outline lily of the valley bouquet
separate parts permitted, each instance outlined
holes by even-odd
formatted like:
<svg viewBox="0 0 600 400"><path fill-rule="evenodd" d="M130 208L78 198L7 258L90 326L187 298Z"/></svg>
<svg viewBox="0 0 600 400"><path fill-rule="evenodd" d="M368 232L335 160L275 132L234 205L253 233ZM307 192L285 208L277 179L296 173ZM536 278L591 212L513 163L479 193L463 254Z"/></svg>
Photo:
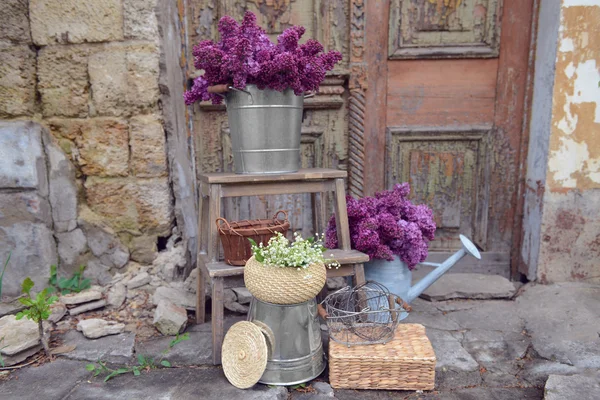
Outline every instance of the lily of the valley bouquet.
<svg viewBox="0 0 600 400"><path fill-rule="evenodd" d="M245 285L254 297L265 302L277 304L297 304L313 299L321 290L324 286L326 281L326 263L329 268L340 266L334 260L326 258L323 245L319 237L305 239L298 233L294 233L294 239L291 243L283 234L277 233L266 245L262 243L258 244L251 240L251 244L253 255L246 264L244 272Z"/></svg>

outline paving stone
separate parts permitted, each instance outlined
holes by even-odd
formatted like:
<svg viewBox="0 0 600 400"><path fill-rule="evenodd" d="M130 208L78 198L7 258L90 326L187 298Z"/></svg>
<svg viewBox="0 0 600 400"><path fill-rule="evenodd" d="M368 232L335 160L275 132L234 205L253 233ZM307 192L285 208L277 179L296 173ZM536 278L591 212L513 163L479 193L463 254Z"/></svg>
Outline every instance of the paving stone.
<svg viewBox="0 0 600 400"><path fill-rule="evenodd" d="M4 302L0 302L0 318L5 316L8 315L14 314L26 308L17 300L19 299L13 299L15 300Z"/></svg>
<svg viewBox="0 0 600 400"><path fill-rule="evenodd" d="M437 361L436 366L436 388L441 389L449 389L477 385L481 383L480 366L466 350L464 349L459 341L452 333L440 330L427 329L427 335L430 339L435 352Z"/></svg>
<svg viewBox="0 0 600 400"><path fill-rule="evenodd" d="M179 343L170 349L164 358L170 362L175 366L203 365L212 365L212 335L209 330L204 332L188 332L190 339ZM168 336L139 343L135 345L136 354L141 354L148 355L155 358L160 358L163 351L169 348L169 344L174 338L174 336Z"/></svg>
<svg viewBox="0 0 600 400"><path fill-rule="evenodd" d="M104 300L100 300L88 303L87 303L71 309L69 310L69 314L73 316L76 315L89 311L104 307L106 305L106 301Z"/></svg>
<svg viewBox="0 0 600 400"><path fill-rule="evenodd" d="M76 385L84 380L90 374L85 368L86 363L62 359L58 359L44 364L38 367L30 367L18 370L13 373L11 379L6 381L0 382L0 398L4 399L35 400L46 399L50 400L59 399L64 399Z"/></svg>
<svg viewBox="0 0 600 400"><path fill-rule="evenodd" d="M522 380L533 386L542 387L545 383L550 375L572 375L578 373L580 369L573 366L553 361L535 359L524 364L523 368L519 375Z"/></svg>
<svg viewBox="0 0 600 400"><path fill-rule="evenodd" d="M62 354L61 357L77 360L95 361L100 360L106 361L112 363L127 363L132 361L135 338L135 334L126 332L121 334L108 336L96 339L87 339L79 332L73 330L61 335L65 345L76 345L75 350L69 353Z"/></svg>
<svg viewBox="0 0 600 400"><path fill-rule="evenodd" d="M342 389L338 390L335 390L335 399L342 400L392 400L407 399L409 395L416 393L413 391L396 391L374 390L361 390ZM313 400L324 400L326 399L316 398ZM292 395L292 399L296 400L296 396Z"/></svg>
<svg viewBox="0 0 600 400"><path fill-rule="evenodd" d="M572 400L595 399L600 399L600 379L597 377L591 377L579 375L570 376L550 375L546 383L544 391L544 400Z"/></svg>
<svg viewBox="0 0 600 400"><path fill-rule="evenodd" d="M60 296L60 300L63 304L68 305L76 305L86 303L92 301L102 299L102 295L101 291L89 289L78 293L73 293L67 294Z"/></svg>
<svg viewBox="0 0 600 400"><path fill-rule="evenodd" d="M471 299L496 299L511 298L515 293L515 287L507 278L497 275L480 274L470 273L452 273L443 275L443 276L419 296L425 299L437 301L462 298Z"/></svg>
<svg viewBox="0 0 600 400"><path fill-rule="evenodd" d="M121 375L103 384L99 377L79 384L64 400L94 399L99 400L160 399L195 400L200 398L208 400L287 400L288 393L285 387L268 387L260 384L245 390L237 389L228 382L220 368L190 369L173 368L167 369L153 370L149 372L143 372L140 376L136 377L131 374Z"/></svg>
<svg viewBox="0 0 600 400"><path fill-rule="evenodd" d="M598 322L600 318L600 286L581 283L562 283L551 285L528 285L517 299L516 303L519 316L525 320L527 332L532 336L532 345L535 350L542 358L576 366L582 368L600 368L600 349L599 342L600 328Z"/></svg>
<svg viewBox="0 0 600 400"><path fill-rule="evenodd" d="M478 363L485 365L505 361L514 361L521 358L525 355L530 343L530 339L522 333L510 332L486 331L475 330L473 331L466 331L463 346L473 357Z"/></svg>
<svg viewBox="0 0 600 400"><path fill-rule="evenodd" d="M125 328L125 324L112 321L107 321L102 319L94 318L82 320L77 324L77 330L82 332L87 339L95 339L106 336L111 335L119 334L123 332Z"/></svg>
<svg viewBox="0 0 600 400"><path fill-rule="evenodd" d="M5 367L13 366L22 362L42 350L43 346L39 344L35 346L11 356L3 355L3 359Z"/></svg>
<svg viewBox="0 0 600 400"><path fill-rule="evenodd" d="M475 329L496 331L509 332L523 332L525 325L517 313L517 307L515 301L488 300L490 301L482 301L478 306L474 308L455 311L447 314L449 318L457 323L462 329Z"/></svg>
<svg viewBox="0 0 600 400"><path fill-rule="evenodd" d="M471 388L455 390L455 391L421 395L413 399L426 400L518 400L542 400L542 390L537 388L480 388Z"/></svg>

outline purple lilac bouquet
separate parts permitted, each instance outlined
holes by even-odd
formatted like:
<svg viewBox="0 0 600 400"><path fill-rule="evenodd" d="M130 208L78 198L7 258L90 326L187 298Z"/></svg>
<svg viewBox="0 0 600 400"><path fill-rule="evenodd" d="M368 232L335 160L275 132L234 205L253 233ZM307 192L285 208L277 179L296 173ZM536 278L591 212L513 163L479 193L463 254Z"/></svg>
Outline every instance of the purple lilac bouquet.
<svg viewBox="0 0 600 400"><path fill-rule="evenodd" d="M358 199L347 196L347 206L352 248L368 254L371 258L393 260L395 255L399 256L400 260L406 263L411 270L419 263L426 259L428 252L428 242L434 239L436 227L431 209L425 205L415 205L406 198L410 192L409 183L395 184L393 189L377 193L374 197L366 197ZM327 228L325 245L329 248L337 248L338 244L335 218L331 217Z"/></svg>
<svg viewBox="0 0 600 400"><path fill-rule="evenodd" d="M298 44L306 29L300 26L292 26L279 35L277 44L272 43L263 29L256 24L256 16L251 12L246 12L241 25L228 15L220 19L218 27L222 40L216 43L211 40L202 41L193 48L194 64L197 69L204 70L204 74L196 78L191 89L184 94L185 101L188 105L198 101L212 100L212 104L218 104L223 100L220 96L208 92L208 87L220 84L230 84L239 89L244 89L247 84L256 84L260 90L267 88L279 91L291 88L297 96L309 91L316 91L326 75L342 57L338 51L323 52L323 47L318 41L310 39L303 45Z"/></svg>

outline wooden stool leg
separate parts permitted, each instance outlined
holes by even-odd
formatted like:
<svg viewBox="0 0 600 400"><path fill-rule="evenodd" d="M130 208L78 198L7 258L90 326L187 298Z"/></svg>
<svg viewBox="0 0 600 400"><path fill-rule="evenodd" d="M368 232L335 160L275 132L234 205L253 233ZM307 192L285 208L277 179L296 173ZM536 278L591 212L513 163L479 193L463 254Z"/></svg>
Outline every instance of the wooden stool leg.
<svg viewBox="0 0 600 400"><path fill-rule="evenodd" d="M326 203L326 193L323 192L319 193L311 193L313 231L320 234L324 234L327 226Z"/></svg>
<svg viewBox="0 0 600 400"><path fill-rule="evenodd" d="M355 264L354 267L354 271L353 282L355 286L361 284L365 282L364 268L363 264Z"/></svg>
<svg viewBox="0 0 600 400"><path fill-rule="evenodd" d="M221 350L224 334L224 306L223 302L224 282L223 278L214 278L212 284L212 333L213 355L213 364L217 365L221 364Z"/></svg>
<svg viewBox="0 0 600 400"><path fill-rule="evenodd" d="M197 280L197 289L196 294L197 292L196 307L196 324L204 323L206 318L205 313L205 306L206 308L205 299L206 295L205 290L205 284L204 273L200 265L200 261L199 260L197 271L198 275Z"/></svg>
<svg viewBox="0 0 600 400"><path fill-rule="evenodd" d="M336 224L338 239L338 247L343 250L350 250L351 246L350 241L350 237L348 221L346 198L344 179L342 178L336 178L335 183L335 208Z"/></svg>

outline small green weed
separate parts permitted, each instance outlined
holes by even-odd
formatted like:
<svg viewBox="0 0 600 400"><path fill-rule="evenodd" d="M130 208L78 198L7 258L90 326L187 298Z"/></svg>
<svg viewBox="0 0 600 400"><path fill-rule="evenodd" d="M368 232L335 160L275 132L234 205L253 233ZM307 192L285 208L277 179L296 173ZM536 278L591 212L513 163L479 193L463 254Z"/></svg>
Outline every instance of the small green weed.
<svg viewBox="0 0 600 400"><path fill-rule="evenodd" d="M164 359L172 347L185 340L189 340L189 333L185 333L182 335L178 335L169 343L169 347L162 352L157 364L153 358L139 353L137 356L138 365L130 367L123 367L115 369L108 367L104 361L98 360L95 364L86 364L86 370L92 372L94 377L95 377L101 374L106 374L104 381L105 382L118 375L129 373L133 373L134 376L139 376L142 370L148 371L152 369L156 369L160 367L171 368L171 363Z"/></svg>
<svg viewBox="0 0 600 400"><path fill-rule="evenodd" d="M43 330L42 321L48 319L51 313L50 309L50 305L57 301L58 297L49 295L47 288L44 289L34 297L31 296L30 292L34 285L34 282L28 277L22 282L22 292L25 296L17 300L28 308L16 314L16 319L19 320L25 317L37 323L41 341L47 356L51 357L49 350L48 344L44 337Z"/></svg>
<svg viewBox="0 0 600 400"><path fill-rule="evenodd" d="M4 368L5 366L5 365L1 352L0 353L0 367ZM7 345L3 346L0 346L0 350L0 351L9 346ZM4 337L0 338L0 345L1 345L4 340Z"/></svg>
<svg viewBox="0 0 600 400"><path fill-rule="evenodd" d="M52 285L48 288L50 293L57 291L61 294L78 293L91 287L91 280L83 277L83 273L86 267L81 265L71 278L58 278L57 265L52 265L50 268L50 273L49 284Z"/></svg>

